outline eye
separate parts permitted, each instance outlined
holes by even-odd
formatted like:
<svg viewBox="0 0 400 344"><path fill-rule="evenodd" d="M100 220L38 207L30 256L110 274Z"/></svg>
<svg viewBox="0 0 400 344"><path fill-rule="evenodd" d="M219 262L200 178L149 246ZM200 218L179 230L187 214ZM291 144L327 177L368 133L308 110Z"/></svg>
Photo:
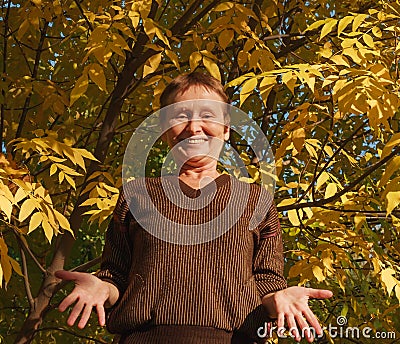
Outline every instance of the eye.
<svg viewBox="0 0 400 344"><path fill-rule="evenodd" d="M210 119L215 117L215 115L213 113L209 112L205 112L203 113L202 113L201 117L205 119Z"/></svg>
<svg viewBox="0 0 400 344"><path fill-rule="evenodd" d="M180 120L187 120L189 118L189 114L188 113L184 111L181 111L177 113L174 117L175 119Z"/></svg>

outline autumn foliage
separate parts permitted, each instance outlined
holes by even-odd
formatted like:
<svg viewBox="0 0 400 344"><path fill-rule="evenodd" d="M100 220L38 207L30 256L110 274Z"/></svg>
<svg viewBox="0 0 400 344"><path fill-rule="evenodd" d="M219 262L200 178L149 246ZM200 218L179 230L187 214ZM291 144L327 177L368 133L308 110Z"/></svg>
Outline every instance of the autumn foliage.
<svg viewBox="0 0 400 344"><path fill-rule="evenodd" d="M313 309L324 325L335 324L339 315L346 316L349 326L370 327L375 331L391 332L399 338L400 318L400 151L399 114L400 1L303 1L260 0L242 1L199 0L181 1L142 0L138 1L14 0L2 2L0 34L1 78L0 131L1 135L0 176L0 342L110 342L112 336L96 325L95 318L85 331L66 327L65 316L56 311L57 304L71 286L61 284L52 274L61 268L94 271L103 245L103 234L119 194L123 153L133 130L159 106L159 95L170 80L179 73L202 70L221 80L235 105L249 114L262 128L274 150L277 172L276 203L280 212L285 244L286 270L289 284L331 289L334 293L333 300L313 303ZM241 137L232 132L230 143L240 154L247 167L251 181L258 182L262 172L251 150ZM149 174L156 173L165 155L165 147L157 145L149 161ZM373 343L373 338L352 338L351 343Z"/></svg>

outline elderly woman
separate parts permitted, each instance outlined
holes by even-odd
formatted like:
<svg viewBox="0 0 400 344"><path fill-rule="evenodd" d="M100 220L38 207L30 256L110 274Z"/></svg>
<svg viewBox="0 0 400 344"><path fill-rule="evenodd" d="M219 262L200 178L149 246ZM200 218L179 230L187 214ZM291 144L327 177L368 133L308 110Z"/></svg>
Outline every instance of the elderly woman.
<svg viewBox="0 0 400 344"><path fill-rule="evenodd" d="M333 296L330 291L298 287L287 287L283 273L283 257L281 233L276 210L271 196L259 185L241 182L226 174L220 174L217 169L218 156L224 143L229 137L229 117L224 110L228 101L222 86L216 79L198 72L179 76L167 86L161 97L161 106L167 110L161 113L162 138L170 147L178 169L177 174L153 178L140 178L125 184L107 232L100 271L96 275L58 270L56 277L75 281L75 288L59 306L61 312L75 302L67 323L72 326L80 315L78 327L84 328L94 306L97 310L100 326L106 323L105 308L108 308L107 326L110 332L120 334L120 343L148 343L181 344L213 343L217 344L261 342L266 321L277 320L278 327L283 327L285 323L296 340L301 340L300 331L311 325L319 335L323 331L308 305L308 298L325 298ZM259 220L254 228L249 224L255 217ZM307 339L312 342L313 336L306 331ZM170 194L176 194L178 201L171 199ZM180 240L184 235L188 240Z"/></svg>

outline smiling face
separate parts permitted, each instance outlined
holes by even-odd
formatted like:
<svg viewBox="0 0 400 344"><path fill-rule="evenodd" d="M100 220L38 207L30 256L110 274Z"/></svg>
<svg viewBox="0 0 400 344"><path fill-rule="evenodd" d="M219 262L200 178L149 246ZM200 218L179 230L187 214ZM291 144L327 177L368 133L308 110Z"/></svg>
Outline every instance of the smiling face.
<svg viewBox="0 0 400 344"><path fill-rule="evenodd" d="M170 128L163 135L164 141L169 145L172 150L173 157L178 165L185 165L186 168L193 168L204 167L210 165L216 165L216 163L224 142L229 138L229 128L226 124L226 119L223 112L226 111L226 104L222 98L216 93L201 86L193 86L182 93L178 93L174 99L174 104L169 106L163 119L164 127Z"/></svg>

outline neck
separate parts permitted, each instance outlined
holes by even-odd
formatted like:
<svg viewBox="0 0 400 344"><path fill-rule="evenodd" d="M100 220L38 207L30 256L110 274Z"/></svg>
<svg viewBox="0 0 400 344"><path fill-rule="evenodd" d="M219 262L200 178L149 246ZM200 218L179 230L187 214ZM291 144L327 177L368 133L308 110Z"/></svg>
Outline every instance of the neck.
<svg viewBox="0 0 400 344"><path fill-rule="evenodd" d="M193 167L182 166L182 167L179 173L179 179L183 181L190 186L194 188L199 188L203 187L214 179L216 179L220 175L216 168L216 163L208 166L197 167L193 168Z"/></svg>

